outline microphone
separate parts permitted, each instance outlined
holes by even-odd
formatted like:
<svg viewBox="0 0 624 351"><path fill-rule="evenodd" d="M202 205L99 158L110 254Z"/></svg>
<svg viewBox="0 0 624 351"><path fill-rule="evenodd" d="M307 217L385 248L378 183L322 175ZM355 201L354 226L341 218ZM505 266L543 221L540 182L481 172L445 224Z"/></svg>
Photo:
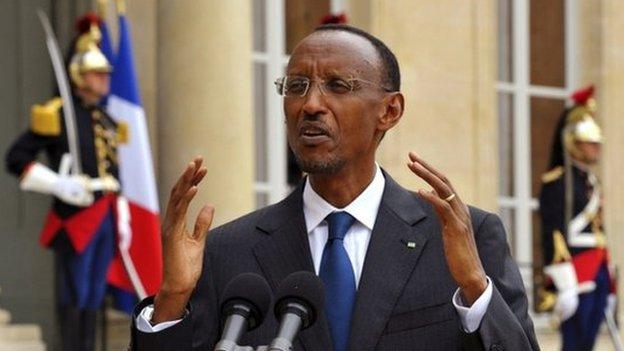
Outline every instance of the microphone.
<svg viewBox="0 0 624 351"><path fill-rule="evenodd" d="M239 350L238 342L243 334L247 331L253 330L261 324L268 311L271 301L271 291L269 286L265 279L259 275L254 273L244 273L237 276L226 285L223 295L221 307L221 315L226 317L221 339L215 346L214 351L230 351Z"/></svg>
<svg viewBox="0 0 624 351"><path fill-rule="evenodd" d="M311 272L305 271L299 271L291 274L283 280L278 289L274 311L276 317L280 322L278 333L269 346L267 350L274 351L286 351L292 349L292 344L298 332L312 326L316 321L318 315L318 311L322 310L324 303L324 287L321 279Z"/></svg>

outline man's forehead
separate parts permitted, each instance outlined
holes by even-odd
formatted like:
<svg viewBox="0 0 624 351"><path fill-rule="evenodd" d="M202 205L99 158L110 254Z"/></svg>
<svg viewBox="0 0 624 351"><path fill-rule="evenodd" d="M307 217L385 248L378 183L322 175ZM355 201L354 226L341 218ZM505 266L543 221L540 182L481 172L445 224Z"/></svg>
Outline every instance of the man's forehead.
<svg viewBox="0 0 624 351"><path fill-rule="evenodd" d="M288 64L289 69L294 68L299 64L310 65L308 64L325 63L347 64L349 66L342 68L348 70L358 70L367 69L378 70L380 66L377 51L368 40L358 35L344 31L334 30L321 30L313 33L301 41L294 49Z"/></svg>

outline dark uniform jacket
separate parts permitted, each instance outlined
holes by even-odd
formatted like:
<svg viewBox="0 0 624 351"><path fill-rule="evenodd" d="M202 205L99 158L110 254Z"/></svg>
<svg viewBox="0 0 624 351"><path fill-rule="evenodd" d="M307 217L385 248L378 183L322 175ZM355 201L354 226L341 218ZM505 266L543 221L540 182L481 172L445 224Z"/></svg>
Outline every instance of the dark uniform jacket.
<svg viewBox="0 0 624 351"><path fill-rule="evenodd" d="M67 135L62 113L62 103L60 98L55 98L42 105L35 105L32 110L30 128L19 137L12 145L6 155L6 166L9 172L20 177L31 163L37 160L38 154L43 151L47 154L49 168L58 173L62 155L69 152ZM109 175L118 180L117 147L120 137L117 123L103 110L98 107L89 107L82 103L79 98L74 98L73 104L76 118L76 127L81 159L82 172L90 178L96 178ZM52 210L43 229L42 244L49 245L59 230L61 221L68 220L80 214L86 219L80 219L80 223L72 223L73 227L80 227L87 228L83 224L93 218L94 206L98 204L104 208L99 201L105 195L101 192L94 192L94 205L86 208L78 207L66 203L55 197L53 201ZM95 230L96 226L88 226L88 231Z"/></svg>
<svg viewBox="0 0 624 351"><path fill-rule="evenodd" d="M606 249L602 223L602 202L599 184L595 176L577 167L572 166L572 180L571 184L573 204L570 223L566 223L565 214L565 173L563 167L558 167L546 173L542 178L543 184L540 196L540 211L542 226L543 257L545 265L560 262L569 252L576 271L579 284L586 282L593 281L601 266L608 262L608 253Z"/></svg>

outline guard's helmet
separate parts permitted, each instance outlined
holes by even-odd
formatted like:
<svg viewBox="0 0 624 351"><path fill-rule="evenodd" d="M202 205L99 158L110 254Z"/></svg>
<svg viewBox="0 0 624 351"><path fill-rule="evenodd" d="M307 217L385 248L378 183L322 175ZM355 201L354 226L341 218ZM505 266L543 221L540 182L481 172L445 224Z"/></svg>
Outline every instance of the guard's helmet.
<svg viewBox="0 0 624 351"><path fill-rule="evenodd" d="M571 97L574 102L572 107L564 110L556 127L551 157L551 168L564 165L564 152L576 158L581 158L581 153L575 142L589 142L602 143L602 134L601 129L597 123L595 118L596 110L596 102L593 96L595 87L591 86L574 92Z"/></svg>
<svg viewBox="0 0 624 351"><path fill-rule="evenodd" d="M77 29L81 33L75 42L74 48L74 52L70 60L68 69L71 80L78 87L84 87L84 82L82 78L82 74L88 72L99 72L108 73L112 72L112 66L100 49L99 45L102 35L99 29L99 25L101 20L98 16L92 13L88 13L77 22Z"/></svg>
<svg viewBox="0 0 624 351"><path fill-rule="evenodd" d="M566 118L566 124L562 132L563 142L567 152L577 158L581 156L580 152L576 146L576 142L585 142L602 143L602 132L595 119L596 106L596 102L593 96L594 88L591 86L587 88L577 91L572 95L575 105L569 111Z"/></svg>

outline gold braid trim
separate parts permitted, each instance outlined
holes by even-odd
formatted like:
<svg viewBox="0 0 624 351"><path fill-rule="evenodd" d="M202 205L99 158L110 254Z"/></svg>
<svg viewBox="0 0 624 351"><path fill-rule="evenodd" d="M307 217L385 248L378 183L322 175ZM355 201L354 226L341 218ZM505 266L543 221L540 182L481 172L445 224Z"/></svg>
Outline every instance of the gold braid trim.
<svg viewBox="0 0 624 351"><path fill-rule="evenodd" d="M557 300L557 294L553 292L547 290L541 287L538 291L538 303L536 309L539 312L549 312L553 310Z"/></svg>
<svg viewBox="0 0 624 351"><path fill-rule="evenodd" d="M127 144L129 141L130 136L129 133L129 128L128 123L124 122L118 122L117 127L117 140L119 144Z"/></svg>
<svg viewBox="0 0 624 351"><path fill-rule="evenodd" d="M571 256L564 238L562 234L559 230L553 231L553 235L554 251L552 264L558 264L556 263L566 262L571 260Z"/></svg>
<svg viewBox="0 0 624 351"><path fill-rule="evenodd" d="M555 230L552 235L553 235L554 252L552 264L570 261L572 259L568 249L563 235L559 230ZM537 292L537 303L536 308L537 312L549 312L553 310L557 300L557 294L542 287L540 287Z"/></svg>

